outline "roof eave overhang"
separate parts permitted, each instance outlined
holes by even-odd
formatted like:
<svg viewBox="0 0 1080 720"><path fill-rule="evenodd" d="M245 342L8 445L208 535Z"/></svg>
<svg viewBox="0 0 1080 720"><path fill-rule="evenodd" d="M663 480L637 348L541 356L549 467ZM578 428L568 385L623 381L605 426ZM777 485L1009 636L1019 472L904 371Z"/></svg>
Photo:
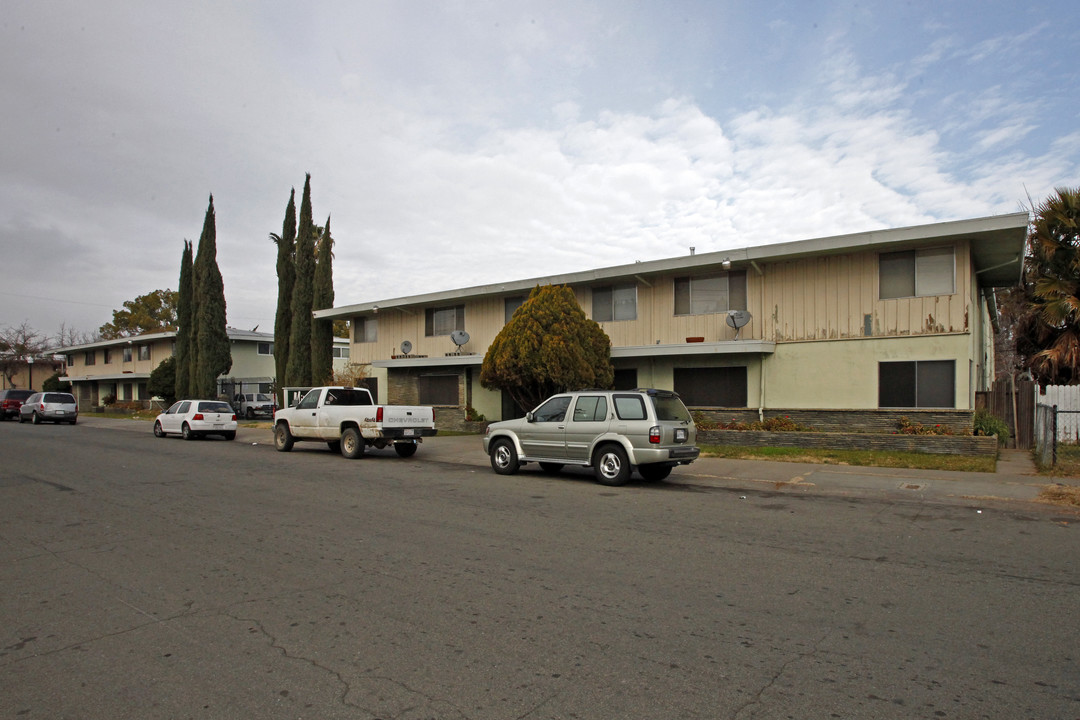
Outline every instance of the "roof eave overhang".
<svg viewBox="0 0 1080 720"><path fill-rule="evenodd" d="M526 279L380 300L315 311L314 318L332 319L371 315L390 310L413 312L415 307L430 306L494 295L526 294L538 285L583 285L600 281L660 275L681 271L706 271L723 267L726 262L737 270L769 262L797 260L804 257L836 255L862 250L885 250L924 246L967 240L971 242L973 260L982 285L1006 286L1018 283L1030 215L1026 211L1004 215L866 232L668 258L579 272Z"/></svg>

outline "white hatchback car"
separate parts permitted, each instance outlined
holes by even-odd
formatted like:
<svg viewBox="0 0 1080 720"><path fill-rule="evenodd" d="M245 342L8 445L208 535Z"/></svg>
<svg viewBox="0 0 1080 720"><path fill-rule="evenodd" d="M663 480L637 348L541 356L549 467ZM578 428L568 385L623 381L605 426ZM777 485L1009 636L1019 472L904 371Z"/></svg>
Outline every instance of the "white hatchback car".
<svg viewBox="0 0 1080 720"><path fill-rule="evenodd" d="M237 419L232 407L228 403L214 400L182 400L175 403L165 412L157 416L154 423L154 434L158 437L164 437L170 434L180 434L186 441L209 435L219 435L228 440L236 439Z"/></svg>

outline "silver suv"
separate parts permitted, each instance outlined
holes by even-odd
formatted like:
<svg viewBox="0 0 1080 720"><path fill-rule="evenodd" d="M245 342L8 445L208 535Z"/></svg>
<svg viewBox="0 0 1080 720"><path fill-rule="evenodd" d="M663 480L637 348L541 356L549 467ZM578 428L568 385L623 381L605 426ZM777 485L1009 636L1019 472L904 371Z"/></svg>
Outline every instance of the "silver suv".
<svg viewBox="0 0 1080 720"><path fill-rule="evenodd" d="M634 469L647 481L666 479L674 466L692 463L700 455L696 444L696 428L690 414L675 392L640 388L631 391L585 390L556 394L520 419L492 423L487 429L482 445L494 471L500 474L514 474L524 463L537 462L545 472L558 472L565 465L592 467L597 481L605 486L625 485Z"/></svg>

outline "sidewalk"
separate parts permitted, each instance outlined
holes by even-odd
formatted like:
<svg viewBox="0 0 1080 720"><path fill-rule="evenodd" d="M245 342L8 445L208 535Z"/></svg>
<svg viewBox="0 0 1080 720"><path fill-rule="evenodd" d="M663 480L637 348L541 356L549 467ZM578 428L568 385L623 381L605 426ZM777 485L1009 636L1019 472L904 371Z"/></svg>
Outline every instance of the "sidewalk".
<svg viewBox="0 0 1080 720"><path fill-rule="evenodd" d="M1080 484L1080 479L1053 479L1039 476L1028 451L1004 450L994 473L960 472L933 470L883 468L770 461L702 458L690 465L676 468L665 483L690 489L696 486L736 491L805 494L941 502L965 505L975 505L1010 501L1035 502L1042 488L1060 481L1070 484ZM426 440L417 457L489 468L488 458L483 454L480 436L438 436Z"/></svg>

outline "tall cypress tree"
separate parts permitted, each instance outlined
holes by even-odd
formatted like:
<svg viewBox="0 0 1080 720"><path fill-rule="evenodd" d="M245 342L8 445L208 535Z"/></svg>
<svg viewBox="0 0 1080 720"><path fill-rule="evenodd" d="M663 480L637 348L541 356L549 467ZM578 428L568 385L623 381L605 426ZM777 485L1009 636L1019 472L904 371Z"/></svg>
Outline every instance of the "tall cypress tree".
<svg viewBox="0 0 1080 720"><path fill-rule="evenodd" d="M276 381L279 406L285 407L285 400L282 388L285 384L289 354L292 310L291 305L295 279L296 214L295 203L295 189L292 188L286 210L281 235L270 234L278 248L277 259L278 296L274 330L274 346Z"/></svg>
<svg viewBox="0 0 1080 720"><path fill-rule="evenodd" d="M194 343L197 348L196 383L191 390L201 397L212 398L217 396L217 377L229 371L232 365L231 349L226 327L226 305L222 278L216 259L216 224L213 199L211 194L194 267L194 285L198 299L195 310L197 330Z"/></svg>
<svg viewBox="0 0 1080 720"><path fill-rule="evenodd" d="M286 372L287 383L291 386L308 386L312 385L311 360L311 341L313 290L315 263L315 229L312 218L310 175L307 173L302 198L295 255L295 282L292 295L289 357Z"/></svg>
<svg viewBox="0 0 1080 720"><path fill-rule="evenodd" d="M333 307L334 297L332 257L333 242L331 234L329 215L318 245L318 253L313 284L313 311ZM311 346L312 381L316 384L328 383L332 381L333 373L333 319L313 319Z"/></svg>
<svg viewBox="0 0 1080 720"><path fill-rule="evenodd" d="M193 315L193 255L191 242L185 239L180 272L179 282L177 312L178 328L176 336L175 367L175 398L182 399L191 397L190 388L190 369Z"/></svg>

